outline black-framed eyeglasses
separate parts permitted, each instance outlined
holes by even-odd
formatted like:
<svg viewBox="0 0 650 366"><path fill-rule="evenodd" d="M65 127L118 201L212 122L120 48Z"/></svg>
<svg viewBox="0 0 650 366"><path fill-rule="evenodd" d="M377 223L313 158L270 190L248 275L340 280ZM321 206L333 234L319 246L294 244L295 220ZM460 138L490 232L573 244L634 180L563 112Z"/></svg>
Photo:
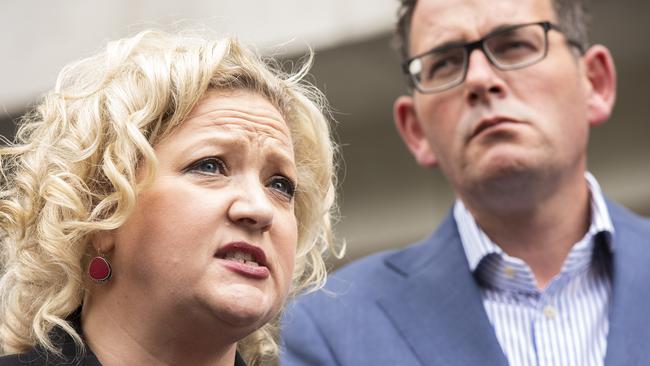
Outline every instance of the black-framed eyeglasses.
<svg viewBox="0 0 650 366"><path fill-rule="evenodd" d="M451 44L440 46L402 62L402 67L414 87L422 93L434 93L444 91L460 84L465 80L472 51L480 49L494 66L501 70L512 70L527 67L544 59L548 52L548 31L552 29L563 33L560 27L548 21L515 25L493 31L477 41L463 44ZM575 40L567 39L568 43L576 48L582 53L582 46Z"/></svg>

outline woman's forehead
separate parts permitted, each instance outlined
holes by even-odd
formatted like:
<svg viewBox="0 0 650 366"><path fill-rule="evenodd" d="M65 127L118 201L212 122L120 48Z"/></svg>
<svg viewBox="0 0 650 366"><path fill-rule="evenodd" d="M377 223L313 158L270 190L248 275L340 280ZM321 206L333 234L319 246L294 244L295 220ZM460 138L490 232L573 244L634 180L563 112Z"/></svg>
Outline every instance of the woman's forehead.
<svg viewBox="0 0 650 366"><path fill-rule="evenodd" d="M291 132L278 110L268 101L263 97L257 94L245 91L228 92L216 91L209 91L200 101L185 120L166 138L155 146L158 153L180 151L189 152L209 146L235 147L260 148L267 154L273 152L273 156L283 156L283 160L293 161L294 155Z"/></svg>

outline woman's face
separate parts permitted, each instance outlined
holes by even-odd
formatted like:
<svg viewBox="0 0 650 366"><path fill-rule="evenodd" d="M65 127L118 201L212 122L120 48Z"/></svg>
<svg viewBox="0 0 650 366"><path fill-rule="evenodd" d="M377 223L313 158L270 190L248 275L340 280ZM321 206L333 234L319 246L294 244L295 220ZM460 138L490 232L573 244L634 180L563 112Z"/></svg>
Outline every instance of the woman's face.
<svg viewBox="0 0 650 366"><path fill-rule="evenodd" d="M115 285L129 288L128 293L161 308L177 312L178 316L217 320L219 324L249 331L262 325L278 313L287 295L292 277L297 240L297 223L294 211L294 195L297 174L289 129L279 111L263 97L244 91L209 91L177 130L154 148L159 163L153 184L139 194L134 212L114 234L115 251L111 254L114 276L111 280Z"/></svg>

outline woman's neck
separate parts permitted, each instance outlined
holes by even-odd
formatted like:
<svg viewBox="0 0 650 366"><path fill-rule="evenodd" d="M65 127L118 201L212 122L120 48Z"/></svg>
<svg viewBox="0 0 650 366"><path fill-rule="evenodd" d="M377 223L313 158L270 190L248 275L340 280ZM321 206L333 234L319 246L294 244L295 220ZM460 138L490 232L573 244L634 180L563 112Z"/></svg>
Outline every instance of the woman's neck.
<svg viewBox="0 0 650 366"><path fill-rule="evenodd" d="M230 366L234 365L236 350L236 338L226 337L222 329L212 326L188 320L188 314L179 312L161 312L159 308L149 305L142 306L110 301L109 296L92 302L88 297L83 306L81 322L86 343L104 366L123 365L177 365L182 364L193 365Z"/></svg>

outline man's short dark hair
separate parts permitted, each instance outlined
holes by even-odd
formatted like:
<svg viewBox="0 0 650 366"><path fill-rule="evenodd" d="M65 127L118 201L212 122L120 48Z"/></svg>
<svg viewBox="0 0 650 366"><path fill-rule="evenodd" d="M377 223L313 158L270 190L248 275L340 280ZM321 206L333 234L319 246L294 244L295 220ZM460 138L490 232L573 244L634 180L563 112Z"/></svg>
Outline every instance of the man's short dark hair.
<svg viewBox="0 0 650 366"><path fill-rule="evenodd" d="M586 0L549 0L553 2L554 11L557 16L559 25L563 30L567 38L577 41L581 45L583 50L588 49L588 16ZM400 6L398 10L398 20L396 30L396 41L401 57L405 60L410 57L409 50L409 40L411 23L417 0L400 0Z"/></svg>

